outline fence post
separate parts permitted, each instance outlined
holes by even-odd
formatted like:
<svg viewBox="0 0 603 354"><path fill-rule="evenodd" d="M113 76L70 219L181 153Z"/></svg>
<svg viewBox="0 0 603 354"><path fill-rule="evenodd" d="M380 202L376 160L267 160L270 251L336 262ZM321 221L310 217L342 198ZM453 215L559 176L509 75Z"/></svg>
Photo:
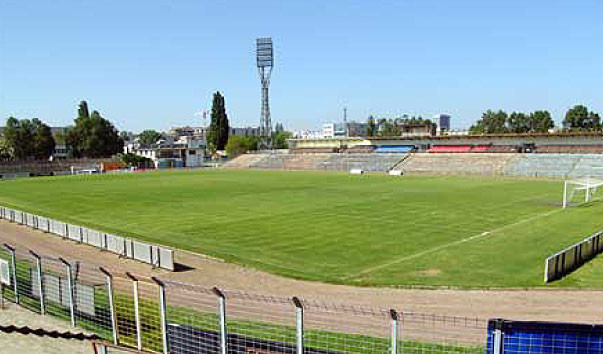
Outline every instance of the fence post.
<svg viewBox="0 0 603 354"><path fill-rule="evenodd" d="M493 354L503 354L504 352L503 339L503 328L504 320L502 319L496 319L494 323L493 334Z"/></svg>
<svg viewBox="0 0 603 354"><path fill-rule="evenodd" d="M390 309L391 323L391 353L393 354L397 354L398 350L397 348L398 346L398 322L399 318L398 314L395 309Z"/></svg>
<svg viewBox="0 0 603 354"><path fill-rule="evenodd" d="M74 292L72 272L71 264L62 258L60 256L59 259L66 267L68 287L68 293L70 312L71 319L71 323L74 328L76 324L75 315Z"/></svg>
<svg viewBox="0 0 603 354"><path fill-rule="evenodd" d="M214 293L218 296L219 300L219 309L220 323L220 327L221 341L220 339L221 354L227 354L227 334L226 311L226 303L224 294L221 290L216 287L213 288Z"/></svg>
<svg viewBox="0 0 603 354"><path fill-rule="evenodd" d="M13 287L15 299L15 303L19 305L18 283L16 269L16 252L15 248L5 243L4 245L7 250L11 253L11 261L12 275Z"/></svg>
<svg viewBox="0 0 603 354"><path fill-rule="evenodd" d="M115 311L113 294L113 290L112 275L106 270L102 267L98 267L100 271L105 274L106 278L106 283L108 295L108 299L110 315L111 320L112 336L114 345L118 345L118 335L116 318Z"/></svg>
<svg viewBox="0 0 603 354"><path fill-rule="evenodd" d="M160 316L162 336L163 348L163 353L168 354L169 352L167 333L167 308L166 299L165 284L155 277L150 278L159 286L160 304Z"/></svg>
<svg viewBox="0 0 603 354"><path fill-rule="evenodd" d="M134 303L135 317L136 324L137 342L137 348L140 352L142 349L142 341L141 322L139 308L138 279L128 272L126 274L133 282Z"/></svg>
<svg viewBox="0 0 603 354"><path fill-rule="evenodd" d="M40 307L41 315L45 315L45 309L44 292L43 283L42 264L41 257L37 254L31 250L29 251L32 256L36 258L37 270L37 279L39 292L40 302Z"/></svg>
<svg viewBox="0 0 603 354"><path fill-rule="evenodd" d="M298 297L293 297L292 300L296 308L296 342L297 354L304 354L304 313L303 304Z"/></svg>

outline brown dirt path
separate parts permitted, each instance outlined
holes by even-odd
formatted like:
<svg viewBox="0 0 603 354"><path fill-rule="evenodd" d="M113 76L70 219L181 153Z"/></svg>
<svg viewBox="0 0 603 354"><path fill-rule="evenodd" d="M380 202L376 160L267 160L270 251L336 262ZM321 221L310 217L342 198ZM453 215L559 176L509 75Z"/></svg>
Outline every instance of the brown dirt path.
<svg viewBox="0 0 603 354"><path fill-rule="evenodd" d="M0 242L10 244L18 248L35 250L39 253L74 260L79 260L86 264L102 265L112 271L122 273L127 271L144 276L158 276L164 279L186 282L208 287L215 286L225 289L288 297L293 296L332 303L351 305L364 305L383 309L392 308L408 311L431 313L443 315L476 317L484 319L499 317L518 320L540 320L603 323L603 291L583 290L439 290L414 289L366 288L328 284L290 279L235 265L205 258L201 256L185 252L176 251L176 262L191 268L176 272L154 269L147 265L136 261L122 259L111 253L101 251L91 246L83 245L0 219Z"/></svg>

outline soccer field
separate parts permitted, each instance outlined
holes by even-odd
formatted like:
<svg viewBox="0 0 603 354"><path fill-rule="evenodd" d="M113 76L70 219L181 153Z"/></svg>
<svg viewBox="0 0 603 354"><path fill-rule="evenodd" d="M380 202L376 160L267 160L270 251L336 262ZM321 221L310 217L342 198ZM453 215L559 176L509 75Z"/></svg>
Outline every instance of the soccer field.
<svg viewBox="0 0 603 354"><path fill-rule="evenodd" d="M0 186L0 203L7 206L173 247L209 255L286 276L313 280L361 285L421 285L475 287L527 287L543 285L543 264L546 257L602 228L603 203L593 203L561 210L559 203L562 196L562 182L470 177L409 177L395 178L383 175L352 176L340 173L263 171L201 170L197 171L172 171L117 175L56 177L1 181ZM572 275L553 286L602 287L603 278L587 268Z"/></svg>

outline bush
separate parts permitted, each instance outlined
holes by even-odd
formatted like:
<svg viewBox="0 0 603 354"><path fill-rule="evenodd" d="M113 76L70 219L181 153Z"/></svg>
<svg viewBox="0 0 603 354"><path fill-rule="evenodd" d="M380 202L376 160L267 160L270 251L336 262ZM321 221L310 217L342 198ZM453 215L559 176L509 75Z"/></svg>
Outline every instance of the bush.
<svg viewBox="0 0 603 354"><path fill-rule="evenodd" d="M141 156L131 153L126 154L121 154L118 156L121 161L126 164L127 167L148 168L153 168L155 163L149 158Z"/></svg>
<svg viewBox="0 0 603 354"><path fill-rule="evenodd" d="M226 145L226 152L229 157L234 157L238 155L242 154L248 151L257 150L258 145L259 141L258 137L252 136L230 136Z"/></svg>

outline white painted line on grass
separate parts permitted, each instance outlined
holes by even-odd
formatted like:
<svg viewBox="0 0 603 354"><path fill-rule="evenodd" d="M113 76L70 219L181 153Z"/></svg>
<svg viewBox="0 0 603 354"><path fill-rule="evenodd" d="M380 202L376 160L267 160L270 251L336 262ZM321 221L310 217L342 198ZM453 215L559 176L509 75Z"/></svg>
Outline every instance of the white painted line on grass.
<svg viewBox="0 0 603 354"><path fill-rule="evenodd" d="M474 240L511 227L515 226L541 218L549 216L553 214L565 210L560 208L546 213L540 214L509 224L487 231L459 240L435 247L407 256L392 260L392 261L364 269L359 272L343 277L342 280L347 280L351 278L384 268L413 259L420 257L427 254Z"/></svg>

